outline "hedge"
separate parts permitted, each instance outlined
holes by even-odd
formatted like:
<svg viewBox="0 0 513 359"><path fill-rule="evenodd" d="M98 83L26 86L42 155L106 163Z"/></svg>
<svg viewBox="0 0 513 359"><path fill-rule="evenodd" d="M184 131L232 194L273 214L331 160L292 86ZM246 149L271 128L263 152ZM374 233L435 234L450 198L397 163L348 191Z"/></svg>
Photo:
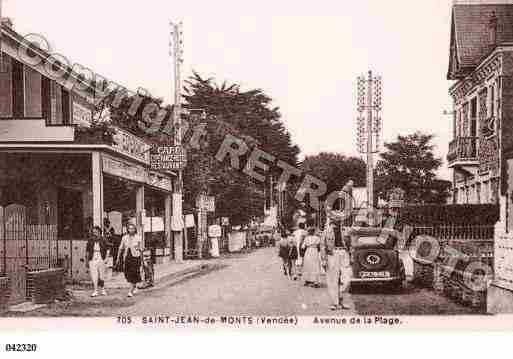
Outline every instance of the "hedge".
<svg viewBox="0 0 513 359"><path fill-rule="evenodd" d="M492 204L455 204L453 205L437 205L409 206L401 208L399 215L399 222L403 224L418 225L435 225L439 224L450 225L494 225L499 219L499 206Z"/></svg>

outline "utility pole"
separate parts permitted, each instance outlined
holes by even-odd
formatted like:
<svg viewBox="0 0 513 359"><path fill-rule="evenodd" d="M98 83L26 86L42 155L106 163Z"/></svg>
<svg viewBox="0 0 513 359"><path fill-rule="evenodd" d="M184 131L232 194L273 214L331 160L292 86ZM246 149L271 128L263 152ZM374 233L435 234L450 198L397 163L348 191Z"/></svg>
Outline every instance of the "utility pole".
<svg viewBox="0 0 513 359"><path fill-rule="evenodd" d="M373 184L374 180L373 169L373 148L372 121L373 109L371 106L367 106L367 127L369 133L367 139L367 190L368 208L373 210L374 206L374 193ZM368 76L368 104L372 104L373 93L373 84L372 71L369 71Z"/></svg>
<svg viewBox="0 0 513 359"><path fill-rule="evenodd" d="M4 71L4 62L2 48L3 37L2 33L3 19L3 0L0 0L0 73L3 73Z"/></svg>
<svg viewBox="0 0 513 359"><path fill-rule="evenodd" d="M177 23L170 22L171 30L171 37L170 50L174 66L174 109L173 113L174 133L174 146L178 147L182 146L181 110L181 65L183 62L183 37L182 24L181 22ZM176 247L176 243L183 243L183 231L184 227L183 222L182 200L183 186L183 170L179 168L177 180L174 187L174 204L175 204L173 213L175 234L175 249Z"/></svg>
<svg viewBox="0 0 513 359"><path fill-rule="evenodd" d="M272 173L269 178L269 215L270 221L272 221L273 209L273 193L274 195L273 188L273 180Z"/></svg>
<svg viewBox="0 0 513 359"><path fill-rule="evenodd" d="M380 143L379 145L382 124L380 116L381 107L381 99L382 85L380 77L373 77L372 71L369 71L367 79L363 76L358 77L358 111L359 115L358 119L357 140L359 152L366 155L367 175L367 207L370 211L374 209L374 153L379 152Z"/></svg>

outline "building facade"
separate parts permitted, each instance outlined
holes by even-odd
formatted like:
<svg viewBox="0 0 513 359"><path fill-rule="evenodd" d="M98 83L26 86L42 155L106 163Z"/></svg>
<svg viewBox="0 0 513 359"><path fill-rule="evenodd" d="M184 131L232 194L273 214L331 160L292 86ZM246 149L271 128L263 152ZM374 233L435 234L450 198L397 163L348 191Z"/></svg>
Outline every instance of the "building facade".
<svg viewBox="0 0 513 359"><path fill-rule="evenodd" d="M451 30L449 67L447 78L456 81L449 90L454 102L453 123L453 139L450 143L447 159L449 168L453 169L453 203L498 203L499 199L501 170L501 152L512 143L513 129L510 124L513 113L513 82L511 77L513 72L513 5L465 5L459 4L453 6Z"/></svg>
<svg viewBox="0 0 513 359"><path fill-rule="evenodd" d="M147 245L151 240L157 248L157 255L170 259L182 260L182 243L175 243L172 230L173 199L172 194L175 174L167 171L155 171L150 168L150 143L120 128L115 128L114 142L109 144L79 138L78 126L88 127L95 114L95 104L88 87L74 70L59 64L50 67L47 61L49 54L36 47L26 52L33 61L27 62L22 50L28 46L24 38L14 30L10 22L2 20L2 59L0 75L0 223L0 274L11 275L11 282L22 283L20 267L40 267L41 257L67 263L70 277L74 280L82 280L88 277L85 261L85 243L88 231L93 225L103 227L105 218L109 219L116 234L121 236L128 221L135 221L144 234ZM69 87L71 77L75 86ZM57 72L65 76L54 76Z"/></svg>
<svg viewBox="0 0 513 359"><path fill-rule="evenodd" d="M495 227L494 236L494 261L491 279L487 292L487 308L489 313L513 313L513 4L492 5L465 5L460 2L453 6L449 71L447 79L455 81L450 90L454 102L453 141L449 144L448 162L453 171L453 203L498 203L500 208L500 218Z"/></svg>

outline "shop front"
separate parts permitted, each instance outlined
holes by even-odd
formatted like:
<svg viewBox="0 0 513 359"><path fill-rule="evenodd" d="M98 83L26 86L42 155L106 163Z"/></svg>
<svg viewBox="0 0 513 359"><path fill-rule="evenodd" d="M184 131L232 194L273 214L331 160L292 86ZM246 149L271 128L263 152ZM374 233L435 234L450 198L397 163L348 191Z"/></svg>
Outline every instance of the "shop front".
<svg viewBox="0 0 513 359"><path fill-rule="evenodd" d="M175 259L174 238L171 229L172 203L172 180L161 173L152 171L144 167L103 153L102 158L103 186L100 190L103 194L104 217L108 219L118 242L125 233L127 223L131 222L137 225L142 234L145 247L151 251L153 261L159 264Z"/></svg>
<svg viewBox="0 0 513 359"><path fill-rule="evenodd" d="M64 268L70 281L88 280L89 275L85 259L85 246L92 225L104 227L108 218L113 235L114 244L118 244L129 221L136 223L143 234L145 247L151 249L155 262L161 263L174 259L175 249L171 228L173 179L169 174L152 171L142 163L132 160L114 148L92 148L70 145L68 149L56 148L40 148L36 149L16 148L0 152L0 241L0 275L9 277L13 290L12 299L17 302L25 298L27 290L26 271Z"/></svg>
<svg viewBox="0 0 513 359"><path fill-rule="evenodd" d="M85 257L86 242L93 225L108 229L115 244L119 243L128 220L137 223L147 246L151 248L155 261L161 263L174 258L179 262L182 258L183 243L174 243L172 234L172 207L182 206L178 196L172 201L174 173L167 171L153 171L150 167L150 144L143 139L111 124L115 132L111 139L105 131L94 132L83 129L91 126L97 110L93 89L81 74L60 64L58 68L68 75L66 79L49 72L45 61L51 55L40 49L34 52L34 58L42 61L34 65L27 63L20 57L20 46L25 46L23 37L11 27L2 26L2 55L4 68L0 76L0 311L5 297L9 297L11 302L22 301L30 290L30 273L36 271L63 270L67 278L74 281L90 280ZM69 87L70 80L82 86ZM173 229L182 230L176 224Z"/></svg>

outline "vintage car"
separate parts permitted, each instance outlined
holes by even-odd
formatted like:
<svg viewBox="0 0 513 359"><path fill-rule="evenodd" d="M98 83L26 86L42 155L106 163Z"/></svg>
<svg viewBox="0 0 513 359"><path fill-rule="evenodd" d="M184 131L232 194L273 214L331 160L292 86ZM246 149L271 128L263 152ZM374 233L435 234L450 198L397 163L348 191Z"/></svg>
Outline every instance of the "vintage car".
<svg viewBox="0 0 513 359"><path fill-rule="evenodd" d="M255 246L258 247L264 247L269 246L272 244L274 228L269 226L261 225L263 226L258 227L255 234Z"/></svg>
<svg viewBox="0 0 513 359"><path fill-rule="evenodd" d="M400 259L399 252L396 246L398 239L394 232L386 229L365 227L367 228L349 228L348 233L351 238L351 258L353 273L351 285L361 285L374 284L387 285L390 289L401 290L405 279L405 269L403 261Z"/></svg>

